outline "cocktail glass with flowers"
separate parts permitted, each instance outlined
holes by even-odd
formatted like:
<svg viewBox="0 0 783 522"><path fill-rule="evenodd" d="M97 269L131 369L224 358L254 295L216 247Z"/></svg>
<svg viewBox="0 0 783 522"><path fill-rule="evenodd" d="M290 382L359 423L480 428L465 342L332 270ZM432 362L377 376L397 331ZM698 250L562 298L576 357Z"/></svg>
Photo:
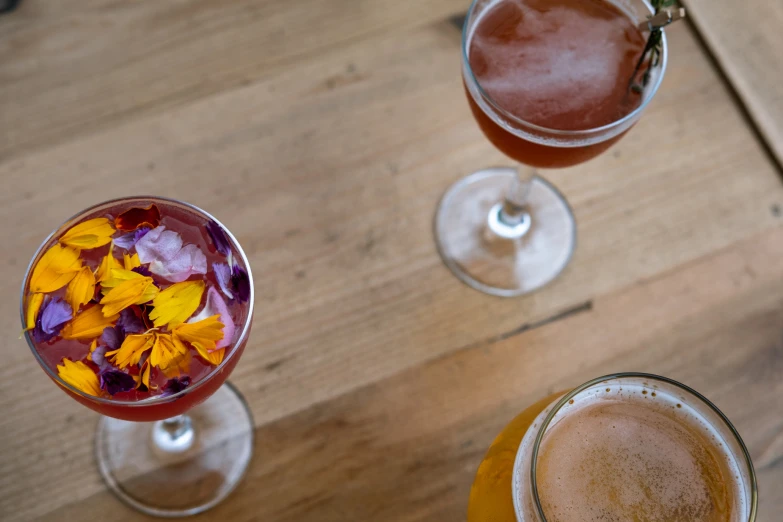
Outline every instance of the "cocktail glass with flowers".
<svg viewBox="0 0 783 522"><path fill-rule="evenodd" d="M45 373L67 394L84 405L102 414L94 442L100 471L110 489L126 503L146 513L161 516L181 516L202 512L224 499L240 481L251 459L253 443L253 421L248 407L237 391L225 382L245 348L251 327L254 291L249 263L236 238L212 216L191 204L159 197L131 197L109 201L86 209L64 223L44 241L32 259L23 282L20 307L25 339Z"/></svg>

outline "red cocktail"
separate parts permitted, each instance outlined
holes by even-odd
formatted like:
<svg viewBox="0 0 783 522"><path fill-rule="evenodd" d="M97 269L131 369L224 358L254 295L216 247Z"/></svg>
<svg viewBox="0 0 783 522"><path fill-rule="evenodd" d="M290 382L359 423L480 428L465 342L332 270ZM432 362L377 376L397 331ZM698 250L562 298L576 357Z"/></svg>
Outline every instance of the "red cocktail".
<svg viewBox="0 0 783 522"><path fill-rule="evenodd" d="M649 32L639 27L653 9L641 0L619 4L606 0L475 0L469 11L463 33L463 80L470 107L482 131L497 148L525 166L519 173L511 169L486 169L455 184L443 198L436 220L436 236L442 258L457 276L471 286L494 295L511 296L533 291L555 278L569 262L575 243L575 222L568 204L555 188L534 173L533 168L558 168L576 165L599 155L622 137L638 119L659 86L666 65L666 41L661 38L659 61L646 46Z"/></svg>
<svg viewBox="0 0 783 522"><path fill-rule="evenodd" d="M232 235L210 215L191 205L161 198L141 197L115 200L87 209L60 227L41 246L30 264L23 286L21 309L26 339L45 372L72 398L102 414L96 445L101 471L109 486L128 503L147 513L166 516L196 513L214 505L228 494L244 472L251 454L253 423L243 399L230 387L221 387L235 366L246 345L252 320L253 288L248 260ZM215 468L217 463L225 472L222 480L215 480L195 495L182 494L187 482ZM166 470L174 457L179 471L172 476ZM140 479L139 469L150 473Z"/></svg>

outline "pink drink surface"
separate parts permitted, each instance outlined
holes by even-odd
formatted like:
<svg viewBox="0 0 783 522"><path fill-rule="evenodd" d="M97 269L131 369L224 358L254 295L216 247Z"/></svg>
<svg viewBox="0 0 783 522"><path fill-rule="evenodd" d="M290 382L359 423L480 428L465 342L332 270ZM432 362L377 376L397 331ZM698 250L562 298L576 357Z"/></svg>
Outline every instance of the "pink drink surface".
<svg viewBox="0 0 783 522"><path fill-rule="evenodd" d="M207 274L193 274L186 280L191 281L203 280L207 285L195 314L205 306L208 288L214 287L221 292L213 268L213 263L227 263L227 257L217 251L205 227L207 222L203 217L176 207L156 202L161 214L160 225L180 235L184 245L193 244L205 255L207 263ZM36 350L45 364L57 375L59 366L66 357L72 361L82 361L97 372L98 366L87 358L90 351L90 340L65 339L58 335L47 342L34 342ZM103 398L119 401L135 402L161 395L163 388L172 375L167 375L154 365L150 370L150 387L119 392ZM248 318L248 304L237 299L228 299L221 294L236 328L232 339L226 348L224 359L229 358ZM216 366L203 359L193 347L189 345L187 357L189 361L187 372L179 374L190 378L189 388L215 372ZM95 271L109 251L109 244L97 248L81 251L81 258L85 266ZM85 220L100 217L112 219L132 205L122 205L95 215L85 216ZM164 418L179 413L162 403L159 412L152 414L155 418ZM114 245L113 255L122 265L122 253L135 253L135 246L127 250ZM153 273L152 278L158 286L164 289L173 283ZM53 298L66 296L66 287L46 295ZM234 263L242 263L236 251L232 246ZM139 369L133 365L127 371L132 375L138 375ZM106 414L126 418L126 416L108 411L101 412ZM101 411L93 402L87 405ZM228 372L218 380L223 383ZM102 295L96 294L95 301L100 300ZM115 238L123 233L117 230ZM141 416L140 420L146 420L143 412ZM242 270L248 268L240 264Z"/></svg>

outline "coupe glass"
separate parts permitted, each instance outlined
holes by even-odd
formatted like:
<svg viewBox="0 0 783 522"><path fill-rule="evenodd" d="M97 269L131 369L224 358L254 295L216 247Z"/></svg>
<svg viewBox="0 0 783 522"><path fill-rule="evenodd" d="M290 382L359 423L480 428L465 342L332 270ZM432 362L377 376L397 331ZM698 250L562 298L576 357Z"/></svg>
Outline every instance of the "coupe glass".
<svg viewBox="0 0 783 522"><path fill-rule="evenodd" d="M519 167L498 167L481 170L462 179L448 189L441 201L435 217L434 232L439 252L444 262L458 278L471 287L489 294L510 297L535 291L557 277L570 261L576 245L576 226L573 212L562 194L538 173L537 168L561 168L580 164L602 153L621 138L639 119L660 86L667 63L667 48L665 35L661 60L643 91L640 105L624 117L598 128L570 131L545 128L526 121L505 110L482 87L471 69L469 54L472 35L485 12L497 5L497 0L474 0L467 14L462 33L462 75L466 93L474 117L487 138L500 150L520 163ZM637 24L653 13L651 6L643 0L616 1L617 6Z"/></svg>
<svg viewBox="0 0 783 522"><path fill-rule="evenodd" d="M203 512L223 500L240 482L249 464L253 451L253 420L246 402L236 389L225 381L236 365L246 345L251 328L254 297L253 281L249 263L238 241L219 221L205 211L184 202L158 197L131 197L109 201L86 209L64 223L43 242L33 257L23 281L20 308L23 327L27 308L27 290L33 268L41 257L65 231L81 221L106 214L118 206L144 207L154 203L171 208L205 221L215 221L229 239L236 260L248 273L251 288L244 324L236 324L239 334L233 346L227 348L225 359L206 376L180 392L164 397L159 396L135 402L108 399L89 395L65 382L46 363L38 352L29 332L23 333L33 354L48 376L69 396L101 414L95 438L95 449L99 470L109 488L125 503L147 514L165 517L178 517Z"/></svg>

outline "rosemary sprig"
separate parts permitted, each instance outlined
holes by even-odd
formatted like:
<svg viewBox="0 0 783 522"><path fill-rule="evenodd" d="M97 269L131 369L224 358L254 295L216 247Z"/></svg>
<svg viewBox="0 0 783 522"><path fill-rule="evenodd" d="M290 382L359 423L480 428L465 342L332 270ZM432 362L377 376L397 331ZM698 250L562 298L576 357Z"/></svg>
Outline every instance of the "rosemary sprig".
<svg viewBox="0 0 783 522"><path fill-rule="evenodd" d="M648 84L651 77L653 68L659 65L663 50L662 41L662 27L652 27L644 49L637 63L629 82L629 89L637 93L641 93ZM657 16L663 9L674 6L676 0L651 0L651 4ZM635 81L639 71L645 62L647 58L647 67L642 77L641 85Z"/></svg>

